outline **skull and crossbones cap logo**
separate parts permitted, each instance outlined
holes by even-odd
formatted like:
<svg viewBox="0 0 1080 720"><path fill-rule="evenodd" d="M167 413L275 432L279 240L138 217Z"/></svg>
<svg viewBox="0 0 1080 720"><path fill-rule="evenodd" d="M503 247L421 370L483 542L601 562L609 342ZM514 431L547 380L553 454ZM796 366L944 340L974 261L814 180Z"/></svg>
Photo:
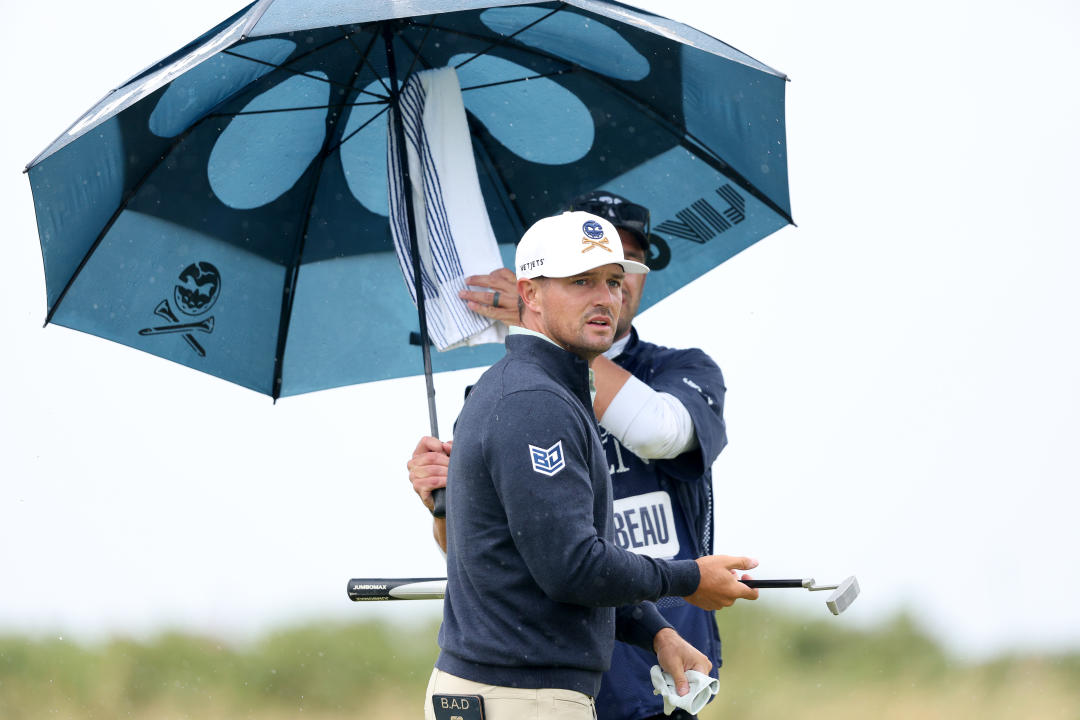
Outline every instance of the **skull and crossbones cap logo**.
<svg viewBox="0 0 1080 720"><path fill-rule="evenodd" d="M607 264L619 263L627 274L641 274L649 272L646 265L625 258L618 232L608 220L584 211L568 211L559 215L543 218L532 225L525 233L517 246L515 266L518 279L545 277L559 278L577 275Z"/></svg>

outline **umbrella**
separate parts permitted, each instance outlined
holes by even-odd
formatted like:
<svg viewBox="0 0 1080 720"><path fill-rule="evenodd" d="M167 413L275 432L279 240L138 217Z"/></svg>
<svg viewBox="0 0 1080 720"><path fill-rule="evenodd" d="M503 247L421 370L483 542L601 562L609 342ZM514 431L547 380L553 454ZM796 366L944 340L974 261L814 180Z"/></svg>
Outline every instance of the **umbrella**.
<svg viewBox="0 0 1080 720"><path fill-rule="evenodd" d="M386 171L387 113L410 75L429 68L455 67L462 88L480 187L505 265L512 265L514 243L534 220L561 210L572 197L602 187L651 207L655 269L640 308L646 308L790 221L786 165L783 75L712 37L670 20L612 1L416 0L405 2L258 0L109 93L28 165L45 268L48 313L45 321L104 337L276 397L419 373L424 365L435 434L431 372L491 364L502 350L496 344L428 355L423 291L417 292L419 319L395 257L389 226Z"/></svg>

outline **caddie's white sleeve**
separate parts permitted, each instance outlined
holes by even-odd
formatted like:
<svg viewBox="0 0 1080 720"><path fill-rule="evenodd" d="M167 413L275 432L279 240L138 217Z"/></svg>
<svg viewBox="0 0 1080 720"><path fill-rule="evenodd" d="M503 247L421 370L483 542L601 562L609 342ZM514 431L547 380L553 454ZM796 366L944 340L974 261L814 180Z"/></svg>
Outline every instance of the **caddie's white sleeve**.
<svg viewBox="0 0 1080 720"><path fill-rule="evenodd" d="M623 445L641 458L650 459L672 459L687 451L697 447L698 443L690 413L674 395L655 391L636 377L631 376L612 400L600 421L601 425L619 440Z"/></svg>

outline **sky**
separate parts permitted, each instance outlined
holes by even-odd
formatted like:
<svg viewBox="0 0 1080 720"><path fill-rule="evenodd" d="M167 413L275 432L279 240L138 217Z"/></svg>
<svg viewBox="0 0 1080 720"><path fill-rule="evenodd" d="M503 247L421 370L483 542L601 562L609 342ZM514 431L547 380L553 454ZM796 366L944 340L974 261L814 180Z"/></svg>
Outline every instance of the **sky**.
<svg viewBox="0 0 1080 720"><path fill-rule="evenodd" d="M1079 248L1071 210L1080 155L1080 94L1072 87L1080 61L1080 8L1067 1L851 3L643 1L639 5L693 25L787 74L788 155L794 226L781 230L644 313L635 325L647 340L708 351L725 371L730 444L716 463L717 551L757 557L760 577L859 578L863 595L842 617L829 617L821 597L793 591L762 592L761 602L865 628L905 611L957 656L979 658L1003 651L1080 650L1080 564L1076 563L1080 425ZM430 539L430 520L409 486L405 463L428 423L421 377L325 391L278 401L148 355L60 327L44 327L45 289L32 198L23 167L108 90L225 18L244 3L195 0L171 7L128 0L29 3L0 0L0 74L7 99L0 139L0 189L7 224L0 322L0 629L92 641L115 635L149 636L169 628L244 640L285 624L318 620L426 621L439 615L438 601L353 605L344 594L350 576L442 576L444 561ZM440 425L449 429L466 385L481 373L471 369L436 377Z"/></svg>

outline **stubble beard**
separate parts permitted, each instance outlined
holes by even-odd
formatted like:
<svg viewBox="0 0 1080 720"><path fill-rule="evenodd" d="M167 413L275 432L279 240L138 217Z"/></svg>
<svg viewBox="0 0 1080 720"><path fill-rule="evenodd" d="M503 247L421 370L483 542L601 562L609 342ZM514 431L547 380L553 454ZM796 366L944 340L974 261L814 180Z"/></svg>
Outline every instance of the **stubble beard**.
<svg viewBox="0 0 1080 720"><path fill-rule="evenodd" d="M561 337L553 335L553 339L570 352L589 361L602 354L610 348L614 341L616 333L614 328L618 327L614 322L608 326L611 332L603 333L592 329L586 318L598 314L591 311L582 321L576 332L572 331ZM610 314L608 320L612 320Z"/></svg>

